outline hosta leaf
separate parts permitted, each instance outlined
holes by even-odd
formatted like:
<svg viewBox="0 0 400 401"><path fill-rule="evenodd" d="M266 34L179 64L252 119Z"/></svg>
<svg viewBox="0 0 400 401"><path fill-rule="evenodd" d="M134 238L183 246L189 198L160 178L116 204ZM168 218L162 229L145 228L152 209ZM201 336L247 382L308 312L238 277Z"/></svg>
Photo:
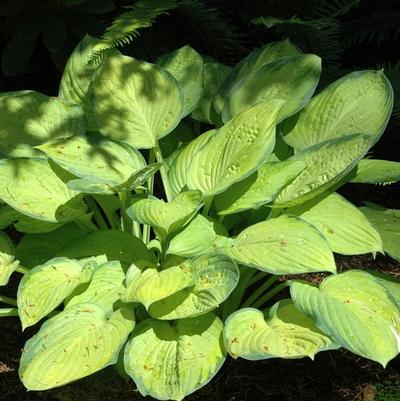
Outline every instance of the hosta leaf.
<svg viewBox="0 0 400 401"><path fill-rule="evenodd" d="M216 97L214 105L217 112L221 112L222 110L227 96L232 87L244 77L248 74L267 64L288 56L293 56L302 53L298 49L287 40L269 43L268 44L254 51L236 65L227 77L221 87Z"/></svg>
<svg viewBox="0 0 400 401"><path fill-rule="evenodd" d="M134 327L134 318L133 313L127 309L119 309L109 316L101 306L91 303L85 303L72 306L44 323L38 333L26 342L21 359L19 371L20 378L27 389L38 391L58 387L91 374L102 369L107 366L115 363L119 352L127 337Z"/></svg>
<svg viewBox="0 0 400 401"><path fill-rule="evenodd" d="M349 174L350 182L354 183L383 184L388 184L396 182L400 180L400 163L398 162L384 160L362 159L358 164L355 170Z"/></svg>
<svg viewBox="0 0 400 401"><path fill-rule="evenodd" d="M94 303L103 307L108 312L113 312L113 306L119 299L119 295L122 289L122 285L125 278L125 274L120 262L118 261L111 261L103 264L96 269L88 287L81 293L72 297L66 304L66 308L69 308L74 305L87 302Z"/></svg>
<svg viewBox="0 0 400 401"><path fill-rule="evenodd" d="M348 255L382 252L382 241L379 234L360 210L337 193L333 193L307 208L304 212L300 213L300 217L314 226L323 234L333 252ZM289 213L294 213L294 211L286 211Z"/></svg>
<svg viewBox="0 0 400 401"><path fill-rule="evenodd" d="M367 133L373 136L375 143L384 130L391 114L393 103L393 93L390 83L381 71L362 71L351 73L334 82L311 100L301 113L295 126L285 137L285 141L298 151L303 150L330 139L338 138L353 133Z"/></svg>
<svg viewBox="0 0 400 401"><path fill-rule="evenodd" d="M195 285L195 277L190 270L185 265L179 266L175 266L159 271L155 268L149 268L143 271L133 264L128 270L127 277L125 284L126 288L121 298L123 302L140 302L148 309L151 304L174 294L183 289Z"/></svg>
<svg viewBox="0 0 400 401"><path fill-rule="evenodd" d="M184 97L184 103L183 116L185 116L194 110L197 106L202 95L203 79L203 60L200 54L190 47L187 45L171 53L164 55L157 59L156 63L168 71L174 76L181 86Z"/></svg>
<svg viewBox="0 0 400 401"><path fill-rule="evenodd" d="M145 244L138 238L125 232L117 230L104 230L97 231L71 241L61 250L57 252L57 256L64 256L77 259L105 254L108 260L117 260L123 263L129 264L145 260L151 260L151 256Z"/></svg>
<svg viewBox="0 0 400 401"><path fill-rule="evenodd" d="M206 123L213 124L213 101L219 89L231 70L231 67L215 62L209 62L204 64L203 89L202 95L197 108L191 112L191 117L194 119Z"/></svg>
<svg viewBox="0 0 400 401"><path fill-rule="evenodd" d="M130 178L133 173L137 172L145 167L145 161L143 157L139 152L128 145L108 140L99 136L77 136L70 138L47 143L37 147L44 152L56 163L66 170L80 178L87 179L106 185L112 188L120 185Z"/></svg>
<svg viewBox="0 0 400 401"><path fill-rule="evenodd" d="M178 123L182 117L183 107L183 95L177 81L167 71L160 67L143 61L139 61L127 56L113 55L105 59L103 66L100 66L92 83L92 90L91 105L95 120L102 134L116 140L125 142L136 148L151 148L155 146L157 140L167 135Z"/></svg>
<svg viewBox="0 0 400 401"><path fill-rule="evenodd" d="M275 129L277 122L278 114L283 102L276 100L261 103L243 112L217 131L210 139L194 156L187 173L188 189L197 189L207 196L213 196L223 191L236 182L246 177L256 170L259 166L272 152L275 142ZM181 156L177 157L176 164Z"/></svg>
<svg viewBox="0 0 400 401"><path fill-rule="evenodd" d="M192 161L194 157L211 139L216 133L216 130L211 130L204 133L189 143L178 155L173 162L171 166L168 171L168 175L170 180L171 188L174 194L178 194L187 184L188 180L188 170Z"/></svg>
<svg viewBox="0 0 400 401"><path fill-rule="evenodd" d="M315 354L321 351L338 348L335 344L315 326L314 322L297 309L291 300L284 300L277 303L270 309L269 316L265 317L262 311L252 308L240 309L229 316L225 324L224 333L225 348L234 359L239 357L250 360L258 360L278 357L288 359L307 357L314 359Z"/></svg>
<svg viewBox="0 0 400 401"><path fill-rule="evenodd" d="M11 275L15 270L18 266L19 262L15 260L15 252L14 247L10 239L2 232L0 232L0 286L3 286L7 284Z"/></svg>
<svg viewBox="0 0 400 401"><path fill-rule="evenodd" d="M307 222L293 216L284 215L251 226L241 232L234 241L233 246L228 251L238 263L259 269L274 274L292 274L322 271L336 272L336 268L333 256L328 244L320 232Z"/></svg>
<svg viewBox="0 0 400 401"><path fill-rule="evenodd" d="M372 137L368 135L350 135L345 137L334 140L330 140L297 154L290 159L290 163L303 164L300 174L282 190L274 201L274 205L281 207L287 207L294 206L312 198L322 193L340 181L357 163L366 153L369 149L372 143Z"/></svg>
<svg viewBox="0 0 400 401"><path fill-rule="evenodd" d="M79 106L70 104L59 98L51 97L32 91L22 91L18 92L5 92L0 94L0 113L2 120L0 127L0 135L1 141L0 148L0 152L14 156L31 156L35 153L31 146L38 145L46 141L57 138L83 134L86 129L86 124L82 109Z"/></svg>
<svg viewBox="0 0 400 401"><path fill-rule="evenodd" d="M22 324L23 329L36 323L62 303L66 297L70 295L77 286L90 280L97 263L93 261L86 263L82 263L62 257L52 259L42 265L37 266L24 275L19 285L17 298L18 302L18 311Z"/></svg>
<svg viewBox="0 0 400 401"><path fill-rule="evenodd" d="M272 99L279 99L285 102L279 113L280 120L286 118L302 109L312 96L318 83L321 71L321 59L317 56L309 54L283 58L274 62L268 64L248 74L233 86L227 95L222 113L222 118L225 123L242 111L247 109L258 103Z"/></svg>
<svg viewBox="0 0 400 401"><path fill-rule="evenodd" d="M78 198L71 200L79 194L69 189L53 170L47 161L42 159L36 159L16 158L14 159L5 159L0 162L0 199L5 202L18 211L33 218L50 222L70 221L84 214L82 209L77 208L76 202Z"/></svg>
<svg viewBox="0 0 400 401"><path fill-rule="evenodd" d="M216 233L214 227L214 223L203 216L199 214L187 225L184 230L180 232L171 239L167 252L170 254L186 257L190 257L197 256L205 252L210 250L216 239Z"/></svg>
<svg viewBox="0 0 400 401"><path fill-rule="evenodd" d="M146 183L151 176L152 176L161 168L162 164L160 163L151 163L134 173L124 182L120 185L115 188L119 191L129 191L137 188L141 186Z"/></svg>
<svg viewBox="0 0 400 401"><path fill-rule="evenodd" d="M194 286L184 288L178 292L151 304L148 309L149 314L155 318L164 320L179 319L203 314L218 307L229 295L237 285L239 278L239 271L234 261L228 256L222 253L208 253L201 256L183 262L178 266L183 269L190 271L195 280Z"/></svg>
<svg viewBox="0 0 400 401"><path fill-rule="evenodd" d="M381 208L371 204L367 207L359 208L379 233L381 237L382 241L383 250L396 260L400 262L400 211L398 210Z"/></svg>
<svg viewBox="0 0 400 401"><path fill-rule="evenodd" d="M295 161L289 160L281 162L268 162L264 164L254 173L245 179L240 181L233 185L224 192L216 196L215 201L215 205L220 215L237 213L244 210L256 208L272 202L286 186L292 182L306 167L302 161Z"/></svg>
<svg viewBox="0 0 400 401"><path fill-rule="evenodd" d="M24 235L20 242L16 245L16 257L24 267L31 268L44 263L54 257L56 253L69 244L70 241L83 236L88 232L72 223L69 223L51 232L38 234L30 234Z"/></svg>
<svg viewBox="0 0 400 401"><path fill-rule="evenodd" d="M75 104L80 104L85 113L90 129L95 127L89 106L88 92L91 81L99 64L89 63L95 47L101 40L87 35L78 43L78 44L69 57L62 76L59 89L59 96L69 102ZM111 49L110 51L113 55L118 53L116 49Z"/></svg>
<svg viewBox="0 0 400 401"><path fill-rule="evenodd" d="M374 275L383 286L391 293L400 309L400 283L399 279L396 279L390 275L374 271L369 271L370 274Z"/></svg>
<svg viewBox="0 0 400 401"><path fill-rule="evenodd" d="M127 210L128 215L135 221L144 224L151 225L160 235L165 236L176 231L184 225L198 210L202 204L202 194L198 191L188 191L178 194L171 202L165 202L162 200L149 198L136 200Z"/></svg>
<svg viewBox="0 0 400 401"><path fill-rule="evenodd" d="M309 284L297 282L291 283L291 294L296 306L315 321L317 326L336 343L356 354L378 362L384 366L400 352L400 310L392 296L378 280L368 273L357 270L352 270L345 273L329 277L324 280L319 289Z"/></svg>
<svg viewBox="0 0 400 401"><path fill-rule="evenodd" d="M225 360L225 353L221 346L221 337L223 325L219 318L211 313L201 317L179 320L173 325L167 322L150 319L138 325L126 347L124 358L125 370L135 382L142 396L150 395L160 400L181 400L206 384L215 376Z"/></svg>

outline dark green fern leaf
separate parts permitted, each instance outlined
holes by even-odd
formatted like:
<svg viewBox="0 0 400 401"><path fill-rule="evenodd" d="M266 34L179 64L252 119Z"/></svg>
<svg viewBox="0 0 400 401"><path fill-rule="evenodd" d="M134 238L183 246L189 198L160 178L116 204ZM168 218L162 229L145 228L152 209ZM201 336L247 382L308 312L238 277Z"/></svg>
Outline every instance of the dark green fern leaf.
<svg viewBox="0 0 400 401"><path fill-rule="evenodd" d="M131 42L139 33L139 29L150 27L157 17L178 6L178 0L139 0L134 6L130 7L132 10L124 13L119 16L106 31L102 37L100 42L96 47L91 60L95 62L99 61L103 57L106 50L122 46Z"/></svg>
<svg viewBox="0 0 400 401"><path fill-rule="evenodd" d="M314 16L318 18L337 18L346 14L352 9L357 7L360 4L361 0L320 0L313 13Z"/></svg>

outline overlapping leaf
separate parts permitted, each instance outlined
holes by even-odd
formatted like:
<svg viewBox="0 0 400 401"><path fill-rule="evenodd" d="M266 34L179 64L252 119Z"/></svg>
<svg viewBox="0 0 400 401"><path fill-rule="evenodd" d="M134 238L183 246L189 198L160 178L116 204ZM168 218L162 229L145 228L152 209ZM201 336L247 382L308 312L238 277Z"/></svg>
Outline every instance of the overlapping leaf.
<svg viewBox="0 0 400 401"><path fill-rule="evenodd" d="M336 343L358 355L378 362L384 366L400 352L400 310L393 297L388 291L378 280L368 273L357 270L352 270L336 276L329 277L324 280L319 289L309 284L297 282L293 282L291 286L291 294L296 306L315 321L317 326Z"/></svg>
<svg viewBox="0 0 400 401"><path fill-rule="evenodd" d="M274 274L292 274L322 271L336 272L336 268L333 256L328 244L320 232L314 227L305 221L293 216L284 215L251 226L242 231L235 239L232 246L228 251L238 263L259 269Z"/></svg>
<svg viewBox="0 0 400 401"><path fill-rule="evenodd" d="M149 319L137 326L125 349L124 362L126 372L135 382L142 396L150 395L159 400L180 400L208 383L216 374L225 360L225 353L221 346L220 340L223 328L221 320L212 313L201 317L178 320L173 326L167 322Z"/></svg>
<svg viewBox="0 0 400 401"><path fill-rule="evenodd" d="M91 303L85 303L72 306L44 323L38 333L25 343L20 363L19 374L22 381L26 388L30 390L44 390L61 386L91 374L102 369L107 366L115 363L121 348L129 334L133 330L135 322L133 312L127 309L119 309L111 314L107 314L101 306Z"/></svg>
<svg viewBox="0 0 400 401"><path fill-rule="evenodd" d="M226 321L224 331L224 338L225 348L234 359L239 357L250 360L258 360L278 357L288 359L307 357L314 359L315 354L321 351L338 348L335 344L323 333L316 327L314 322L297 309L291 300L284 300L277 303L271 308L267 317L259 310L252 308L241 309L231 315Z"/></svg>
<svg viewBox="0 0 400 401"><path fill-rule="evenodd" d="M358 164L355 170L348 175L352 183L385 184L390 184L396 182L400 180L400 164L399 162L383 160L363 159Z"/></svg>
<svg viewBox="0 0 400 401"><path fill-rule="evenodd" d="M11 275L15 270L18 266L19 262L15 258L15 250L13 245L10 239L2 232L0 232L0 286L3 286L7 284Z"/></svg>

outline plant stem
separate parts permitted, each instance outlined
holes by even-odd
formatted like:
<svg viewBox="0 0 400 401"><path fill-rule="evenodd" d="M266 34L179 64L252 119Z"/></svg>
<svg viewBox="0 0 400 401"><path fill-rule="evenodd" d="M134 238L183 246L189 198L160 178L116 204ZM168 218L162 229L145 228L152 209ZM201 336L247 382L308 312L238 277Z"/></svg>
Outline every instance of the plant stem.
<svg viewBox="0 0 400 401"><path fill-rule="evenodd" d="M255 290L243 304L242 307L249 307L267 290L274 284L276 280L278 280L279 276L275 275L273 275L267 279L264 283Z"/></svg>
<svg viewBox="0 0 400 401"><path fill-rule="evenodd" d="M3 317L7 317L18 316L18 309L16 308L0 308L0 318Z"/></svg>
<svg viewBox="0 0 400 401"><path fill-rule="evenodd" d="M161 175L164 187L165 193L167 200L168 201L169 201L173 198L172 193L171 185L169 179L164 161L161 150L160 149L158 143L157 143L154 148L155 156L158 163L162 163L160 170Z"/></svg>
<svg viewBox="0 0 400 401"><path fill-rule="evenodd" d="M109 228L108 227L95 200L90 196L86 196L85 199L90 209L93 213L93 216L98 226L101 230L105 230Z"/></svg>
<svg viewBox="0 0 400 401"><path fill-rule="evenodd" d="M120 200L121 206L120 211L121 209L122 226L122 230L126 232L131 233L133 232L134 235L138 236L136 232L133 231L134 228L133 223L129 217L126 212L128 198L127 200L127 193L126 191L122 191L118 193Z"/></svg>
<svg viewBox="0 0 400 401"><path fill-rule="evenodd" d="M249 287L253 285L260 280L264 278L269 274L260 270L258 273L253 276L251 280L250 280L248 285Z"/></svg>
<svg viewBox="0 0 400 401"><path fill-rule="evenodd" d="M148 225L143 225L143 234L142 239L145 244L148 244L150 240L150 231L151 227ZM151 175L148 179L147 186L148 190L148 194L152 195L153 194L154 186L154 175ZM155 153L154 149L150 149L149 153L149 157L148 164L150 164L154 163L155 159ZM162 159L162 154L161 157Z"/></svg>
<svg viewBox="0 0 400 401"><path fill-rule="evenodd" d="M3 303L14 306L17 306L17 300L6 296L0 295L0 302Z"/></svg>
<svg viewBox="0 0 400 401"><path fill-rule="evenodd" d="M253 303L252 307L257 308L261 306L266 302L277 294L282 291L287 287L289 286L289 282L284 282L276 286L271 290L258 299L257 301Z"/></svg>
<svg viewBox="0 0 400 401"><path fill-rule="evenodd" d="M206 197L204 200L204 206L202 211L202 215L204 216L208 216L213 200L213 198L211 195L210 197Z"/></svg>
<svg viewBox="0 0 400 401"><path fill-rule="evenodd" d="M31 270L27 268L20 265L19 264L15 271L19 273L24 274L28 273Z"/></svg>

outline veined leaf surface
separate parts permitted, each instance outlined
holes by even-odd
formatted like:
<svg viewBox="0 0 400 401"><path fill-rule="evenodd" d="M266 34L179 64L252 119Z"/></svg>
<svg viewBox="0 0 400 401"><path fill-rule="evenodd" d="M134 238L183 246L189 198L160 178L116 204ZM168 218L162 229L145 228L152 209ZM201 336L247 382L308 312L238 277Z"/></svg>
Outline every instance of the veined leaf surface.
<svg viewBox="0 0 400 401"><path fill-rule="evenodd" d="M19 374L23 383L28 390L44 390L61 386L94 373L109 365L116 363L119 352L129 334L133 330L135 322L133 312L127 309L120 309L111 314L107 314L101 306L91 303L85 303L72 306L44 323L38 333L25 343L20 363Z"/></svg>
<svg viewBox="0 0 400 401"><path fill-rule="evenodd" d="M111 139L125 142L136 148L151 148L155 146L158 140L172 131L182 118L183 108L183 95L179 85L172 75L159 66L125 56L113 55L106 58L102 66L98 70L91 86L91 109L100 132Z"/></svg>
<svg viewBox="0 0 400 401"><path fill-rule="evenodd" d="M272 99L278 99L284 101L284 104L279 112L279 116L281 120L290 116L302 109L312 96L318 83L321 71L321 59L317 56L309 54L283 58L268 64L250 73L243 78L232 87L227 95L222 113L222 118L225 123L242 111L247 109L258 103Z"/></svg>
<svg viewBox="0 0 400 401"><path fill-rule="evenodd" d="M76 207L70 201L79 194L69 189L53 170L46 159L38 159L17 158L13 159L4 159L0 161L0 199L5 202L18 211L33 218L50 222L70 221L84 214L84 211Z"/></svg>
<svg viewBox="0 0 400 401"><path fill-rule="evenodd" d="M324 198L301 213L300 217L314 226L323 234L333 252L346 255L352 255L370 253L382 252L382 241L379 234L360 210L340 195L334 193ZM286 211L289 213L295 212L296 208L292 211ZM301 204L299 208L304 207Z"/></svg>
<svg viewBox="0 0 400 401"><path fill-rule="evenodd" d="M77 261L61 257L52 259L42 265L37 266L24 275L19 285L17 297L19 318L20 317L23 329L36 323L62 303L67 296L69 296L78 285L89 281L97 265L97 262L81 263Z"/></svg>
<svg viewBox="0 0 400 401"><path fill-rule="evenodd" d="M400 352L400 310L393 297L379 281L371 275L365 272L357 270L351 270L347 272L326 278L318 288L306 283L292 282L291 287L291 294L296 306L315 321L317 326L336 343L356 354L378 362L384 366Z"/></svg>
<svg viewBox="0 0 400 401"><path fill-rule="evenodd" d="M314 227L305 221L293 216L282 215L263 222L252 225L241 232L235 239L229 252L238 263L252 267L274 274L293 274L323 271L336 272L334 258L328 244L320 232Z"/></svg>
<svg viewBox="0 0 400 401"><path fill-rule="evenodd" d="M388 184L396 182L400 180L400 162L390 161L385 160L363 159L357 165L355 171L349 174L352 183L384 184Z"/></svg>
<svg viewBox="0 0 400 401"><path fill-rule="evenodd" d="M125 349L124 362L126 372L135 382L142 396L150 395L158 400L175 400L180 401L186 396L192 393L206 384L215 376L225 360L225 353L221 346L221 336L223 328L223 324L219 318L210 313L204 316L194 318L178 320L173 326L168 322L149 319L138 325Z"/></svg>
<svg viewBox="0 0 400 401"><path fill-rule="evenodd" d="M2 117L0 128L0 152L10 156L19 157L33 156L38 154L31 147L53 139L84 134L86 130L86 124L83 111L79 106L70 104L59 98L47 96L35 91L20 91L18 92L5 92L0 94L0 114Z"/></svg>
<svg viewBox="0 0 400 401"><path fill-rule="evenodd" d="M157 59L156 63L171 73L181 85L184 97L184 103L183 116L186 116L196 108L202 95L203 87L203 60L200 54L187 45L171 53L162 56Z"/></svg>
<svg viewBox="0 0 400 401"><path fill-rule="evenodd" d="M295 359L305 357L314 358L315 354L321 351L338 348L329 338L318 329L313 321L296 308L291 300L284 300L278 302L271 308L267 317L259 310L252 308L241 309L230 315L225 324L224 333L224 339L225 347L230 355L235 359L239 357L250 360L259 360L273 358Z"/></svg>
<svg viewBox="0 0 400 401"><path fill-rule="evenodd" d="M187 172L187 182L189 189L198 189L206 196L213 196L223 191L236 182L246 177L256 170L272 151L275 143L275 129L278 119L279 111L283 102L276 99L256 105L249 109L244 111L218 130L210 139L194 156ZM180 155L176 161L178 162Z"/></svg>
<svg viewBox="0 0 400 401"><path fill-rule="evenodd" d="M304 150L324 141L341 137L353 133L368 133L374 137L374 143L378 140L387 125L393 106L393 91L389 82L382 71L360 71L351 73L334 82L312 99L300 114L297 122L292 130L284 137L286 142L298 151Z"/></svg>
<svg viewBox="0 0 400 401"><path fill-rule="evenodd" d="M7 284L11 275L19 265L19 262L15 260L15 252L14 247L11 241L6 234L0 231L0 286L3 286Z"/></svg>

